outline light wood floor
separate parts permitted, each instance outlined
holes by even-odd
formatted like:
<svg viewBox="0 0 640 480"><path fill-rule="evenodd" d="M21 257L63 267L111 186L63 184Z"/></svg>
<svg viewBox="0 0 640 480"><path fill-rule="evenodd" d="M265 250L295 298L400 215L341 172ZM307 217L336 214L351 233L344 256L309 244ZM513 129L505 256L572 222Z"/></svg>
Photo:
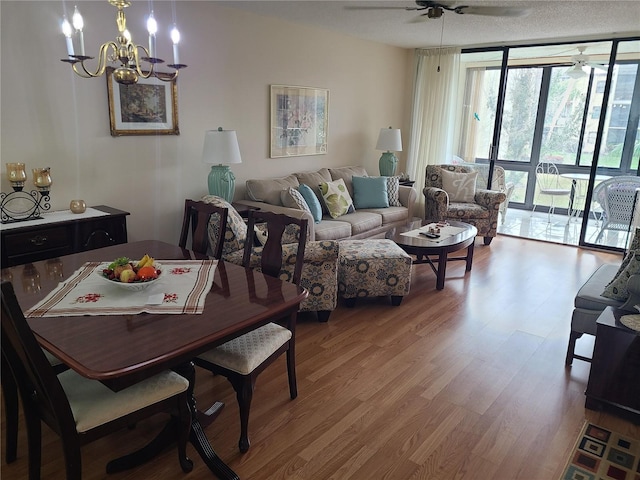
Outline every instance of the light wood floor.
<svg viewBox="0 0 640 480"><path fill-rule="evenodd" d="M258 377L250 421L251 450L242 456L237 450L238 414L233 391L226 381L199 370L196 390L199 406L206 407L218 398L227 404L218 420L206 430L214 448L244 480L276 479L319 480L497 479L556 480L585 419L639 439L640 427L611 415L585 410L583 401L590 365L576 360L571 369L565 369L564 362L573 298L578 288L601 262L620 262L619 256L501 235L487 248L478 240L472 272L465 275L463 262L450 263L444 291L435 291L435 277L428 265L414 266L411 291L399 307L391 307L386 298L359 302L353 310L340 306L325 325L303 315L299 322L297 345L299 398L289 400L284 357ZM193 448L188 448L196 467L188 476L181 472L173 449L138 470L109 476L104 473L105 461L142 445L157 432L164 419L156 417L138 425L135 430L122 432L84 447L84 479L211 479ZM43 480L64 478L60 443L45 426L43 445ZM1 464L3 480L27 478L26 434L20 431L19 459L11 465ZM581 338L578 348L590 354L591 341Z"/></svg>

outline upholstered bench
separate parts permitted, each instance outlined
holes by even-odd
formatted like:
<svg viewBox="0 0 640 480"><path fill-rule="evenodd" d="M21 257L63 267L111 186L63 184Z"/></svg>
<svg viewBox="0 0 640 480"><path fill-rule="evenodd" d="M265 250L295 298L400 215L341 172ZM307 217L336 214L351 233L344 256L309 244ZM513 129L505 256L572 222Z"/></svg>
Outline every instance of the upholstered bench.
<svg viewBox="0 0 640 480"><path fill-rule="evenodd" d="M391 296L392 305L396 306L400 304L404 295L409 292L411 277L412 258L391 240L381 239L372 239L368 240L346 240L339 242L338 269L338 293L346 302L347 306L352 307L358 298L381 296Z"/></svg>

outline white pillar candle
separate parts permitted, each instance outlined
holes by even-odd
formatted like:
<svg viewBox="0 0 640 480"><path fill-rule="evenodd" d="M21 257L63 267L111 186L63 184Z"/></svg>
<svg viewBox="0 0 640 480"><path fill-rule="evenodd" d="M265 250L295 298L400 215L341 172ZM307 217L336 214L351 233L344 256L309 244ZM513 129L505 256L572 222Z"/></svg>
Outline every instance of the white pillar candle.
<svg viewBox="0 0 640 480"><path fill-rule="evenodd" d="M180 33L175 24L171 32L171 37L173 44L173 58L174 64L178 64L180 63L178 50L178 45L180 41Z"/></svg>
<svg viewBox="0 0 640 480"><path fill-rule="evenodd" d="M83 33L84 24L82 16L76 5L72 19L74 28L79 35L80 47L80 54L84 56L85 54L84 42Z"/></svg>
<svg viewBox="0 0 640 480"><path fill-rule="evenodd" d="M65 17L62 23L62 31L65 36L66 40L66 44L68 56L74 56L74 50L73 43L71 35L72 35L72 28L67 18Z"/></svg>
<svg viewBox="0 0 640 480"><path fill-rule="evenodd" d="M149 56L153 58L155 57L155 37L157 30L157 23L153 15L153 10L149 16L147 20L147 28L149 35Z"/></svg>

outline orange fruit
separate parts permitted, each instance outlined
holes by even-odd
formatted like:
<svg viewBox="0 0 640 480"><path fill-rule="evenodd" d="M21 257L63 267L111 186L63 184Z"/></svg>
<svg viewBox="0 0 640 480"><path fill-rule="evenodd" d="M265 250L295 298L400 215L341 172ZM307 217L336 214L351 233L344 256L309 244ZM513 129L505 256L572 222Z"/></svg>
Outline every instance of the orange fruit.
<svg viewBox="0 0 640 480"><path fill-rule="evenodd" d="M148 280L157 278L157 273L155 268L151 266L145 266L141 268L140 268L137 273L138 278L142 280Z"/></svg>

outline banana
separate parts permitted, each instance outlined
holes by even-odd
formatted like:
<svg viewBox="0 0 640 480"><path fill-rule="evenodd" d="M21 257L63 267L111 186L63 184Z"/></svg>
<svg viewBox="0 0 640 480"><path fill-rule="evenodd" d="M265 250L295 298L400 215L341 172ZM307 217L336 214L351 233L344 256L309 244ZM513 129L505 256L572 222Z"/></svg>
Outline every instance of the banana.
<svg viewBox="0 0 640 480"><path fill-rule="evenodd" d="M154 263L154 258L150 257L149 256L144 266L149 266L153 267Z"/></svg>
<svg viewBox="0 0 640 480"><path fill-rule="evenodd" d="M150 257L149 258L148 254L145 254L142 258L142 259L138 261L137 266L137 268L141 268L141 267L145 266L148 261Z"/></svg>

